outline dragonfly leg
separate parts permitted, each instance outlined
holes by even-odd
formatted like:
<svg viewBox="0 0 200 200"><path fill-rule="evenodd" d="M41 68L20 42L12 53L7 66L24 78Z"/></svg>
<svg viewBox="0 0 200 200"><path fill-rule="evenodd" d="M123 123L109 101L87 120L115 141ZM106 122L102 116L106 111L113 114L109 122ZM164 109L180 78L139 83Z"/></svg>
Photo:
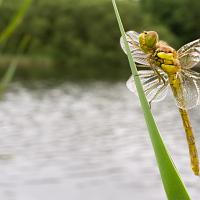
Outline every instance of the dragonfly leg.
<svg viewBox="0 0 200 200"><path fill-rule="evenodd" d="M165 81L166 82L162 85L161 89L160 87L159 89L149 102L150 107L151 109L151 104L154 99L161 93L159 92L163 92L161 91L166 87L168 83Z"/></svg>
<svg viewBox="0 0 200 200"><path fill-rule="evenodd" d="M162 79L164 85L165 85L165 81L166 82L162 75L160 74L158 70L154 68L155 69L153 69L156 74L157 75L158 75L159 81L160 83Z"/></svg>
<svg viewBox="0 0 200 200"><path fill-rule="evenodd" d="M130 35L126 34L126 36L128 36L131 41L131 43L134 47L139 48L139 47L131 37Z"/></svg>
<svg viewBox="0 0 200 200"><path fill-rule="evenodd" d="M162 80L164 87L166 85L166 81L162 76L157 69L153 68L152 69L153 71L158 78L158 81L160 81L156 84L146 89L145 92L147 92L148 95L148 90L150 93L150 91L160 85L161 81Z"/></svg>
<svg viewBox="0 0 200 200"><path fill-rule="evenodd" d="M153 85L145 90L146 95L148 95L152 90L160 85L160 84L162 80L163 84L162 87L158 89L158 91L156 93L149 102L150 109L151 107L152 101L157 97L168 84L168 83L162 76L157 69L153 68L152 68L154 72L158 78L158 83L154 85Z"/></svg>
<svg viewBox="0 0 200 200"><path fill-rule="evenodd" d="M163 85L156 93L153 97L149 102L149 105L151 109L151 104L152 102L157 96L165 87L168 83L164 82L166 83L164 84ZM147 95L155 88L160 85L158 82L157 84L152 86L149 88L145 90L146 95Z"/></svg>
<svg viewBox="0 0 200 200"><path fill-rule="evenodd" d="M156 74L158 75L159 79L160 82L162 79L163 83L163 84L161 88L160 87L156 93L149 102L150 106L151 109L151 104L154 99L158 96L161 91L162 93L162 90L166 87L168 83L161 75L158 70L154 69Z"/></svg>
<svg viewBox="0 0 200 200"><path fill-rule="evenodd" d="M150 111L152 107L151 104L152 102L149 101L149 103L148 101L149 105Z"/></svg>

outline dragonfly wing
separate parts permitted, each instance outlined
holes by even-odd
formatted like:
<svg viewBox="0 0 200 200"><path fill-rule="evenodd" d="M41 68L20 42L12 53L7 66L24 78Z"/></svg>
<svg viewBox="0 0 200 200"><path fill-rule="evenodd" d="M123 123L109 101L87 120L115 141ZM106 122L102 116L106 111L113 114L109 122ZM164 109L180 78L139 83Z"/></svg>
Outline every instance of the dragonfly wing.
<svg viewBox="0 0 200 200"><path fill-rule="evenodd" d="M157 74L152 70L143 70L139 71L139 75L142 83L143 84L143 88L148 101L156 102L161 101L166 97L168 89L168 79L166 74L162 71L158 69L161 76L165 79L166 83L165 85L162 80L159 80L159 78ZM126 84L128 89L132 92L136 94L138 94L137 93L134 81L134 77L132 75L128 80ZM153 97L156 95L156 98Z"/></svg>
<svg viewBox="0 0 200 200"><path fill-rule="evenodd" d="M186 109L191 109L200 104L200 78L199 73L195 72L194 72L191 70L183 70L179 75L178 73L178 78L181 80L182 92L177 93L176 97L175 95L176 101L176 103L179 108Z"/></svg>
<svg viewBox="0 0 200 200"><path fill-rule="evenodd" d="M129 45L131 53L134 58L135 62L148 66L150 65L148 61L148 55L143 52L140 48L139 41L139 33L138 33L134 31L129 31L127 32L126 33L126 39ZM120 44L124 52L127 54L125 46L123 39L123 37L121 37L120 40Z"/></svg>
<svg viewBox="0 0 200 200"><path fill-rule="evenodd" d="M183 46L177 51L178 53L180 62L183 69L188 69L192 68L197 64L200 62L200 39L198 39L194 41L187 44Z"/></svg>
<svg viewBox="0 0 200 200"><path fill-rule="evenodd" d="M184 75L196 80L196 81L200 80L200 73L190 69L186 69L188 70L183 70L183 73Z"/></svg>

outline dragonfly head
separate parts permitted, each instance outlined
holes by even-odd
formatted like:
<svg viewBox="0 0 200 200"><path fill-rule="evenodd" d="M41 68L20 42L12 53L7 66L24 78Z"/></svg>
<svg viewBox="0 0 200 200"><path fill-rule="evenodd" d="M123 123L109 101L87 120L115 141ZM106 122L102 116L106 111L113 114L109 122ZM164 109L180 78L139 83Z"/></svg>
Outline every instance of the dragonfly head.
<svg viewBox="0 0 200 200"><path fill-rule="evenodd" d="M139 36L139 41L141 49L146 53L149 53L156 48L156 45L158 41L158 34L154 31L146 31L142 32Z"/></svg>

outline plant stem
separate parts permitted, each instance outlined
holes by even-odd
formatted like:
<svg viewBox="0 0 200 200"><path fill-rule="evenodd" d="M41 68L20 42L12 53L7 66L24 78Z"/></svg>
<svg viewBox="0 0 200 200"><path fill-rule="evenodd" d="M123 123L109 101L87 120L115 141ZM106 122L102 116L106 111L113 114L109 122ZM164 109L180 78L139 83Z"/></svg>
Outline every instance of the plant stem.
<svg viewBox="0 0 200 200"><path fill-rule="evenodd" d="M121 21L120 17L115 0L112 0L113 5L115 13L119 26L120 31L123 37L128 57L129 62L134 79L143 112L153 147L155 154L155 155L160 172L161 177L166 194L168 198L168 200L191 200L191 199L181 178L179 174L163 141L156 124L152 114L147 100L140 80L134 60L134 59L131 54L129 46L126 40L126 37L122 22Z"/></svg>

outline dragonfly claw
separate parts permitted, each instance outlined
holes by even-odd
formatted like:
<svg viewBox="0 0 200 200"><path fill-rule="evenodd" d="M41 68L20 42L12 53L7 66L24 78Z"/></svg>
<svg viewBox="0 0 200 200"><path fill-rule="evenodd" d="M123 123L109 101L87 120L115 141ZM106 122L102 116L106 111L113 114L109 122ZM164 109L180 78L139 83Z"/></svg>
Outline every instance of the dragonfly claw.
<svg viewBox="0 0 200 200"><path fill-rule="evenodd" d="M151 110L151 105L152 101L149 101L149 107Z"/></svg>

